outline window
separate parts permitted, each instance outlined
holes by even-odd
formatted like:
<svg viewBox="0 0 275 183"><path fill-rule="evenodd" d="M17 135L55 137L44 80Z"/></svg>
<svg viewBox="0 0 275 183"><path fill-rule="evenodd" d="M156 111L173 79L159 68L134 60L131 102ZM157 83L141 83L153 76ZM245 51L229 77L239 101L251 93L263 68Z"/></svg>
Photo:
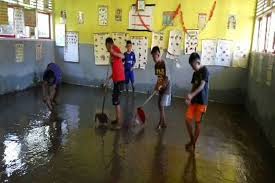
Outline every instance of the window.
<svg viewBox="0 0 275 183"><path fill-rule="evenodd" d="M255 26L254 36L253 47L253 51L262 52L274 52L275 50L274 41L275 43L275 0L258 0L257 6L257 10L256 14L257 14Z"/></svg>
<svg viewBox="0 0 275 183"><path fill-rule="evenodd" d="M51 32L50 29L51 31L50 23L51 25L50 19L50 15L45 13L38 13L37 16L37 22L38 34L38 38L47 39L51 38Z"/></svg>

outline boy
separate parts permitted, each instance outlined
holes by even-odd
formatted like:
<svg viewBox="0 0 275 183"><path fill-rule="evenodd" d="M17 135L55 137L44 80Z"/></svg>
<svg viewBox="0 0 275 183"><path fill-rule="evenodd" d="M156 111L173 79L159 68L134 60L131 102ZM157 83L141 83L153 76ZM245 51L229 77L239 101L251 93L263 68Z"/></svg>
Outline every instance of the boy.
<svg viewBox="0 0 275 183"><path fill-rule="evenodd" d="M112 99L113 105L115 106L116 114L116 119L113 121L112 122L113 125L116 125L116 129L120 129L121 123L121 113L120 102L119 98L122 91L124 87L125 75L124 68L123 64L122 59L124 59L124 54L122 54L120 50L114 43L113 39L111 38L107 38L105 43L106 45L107 50L110 54L112 69L112 75L108 78L113 80L114 85Z"/></svg>
<svg viewBox="0 0 275 183"><path fill-rule="evenodd" d="M44 103L46 103L49 109L52 110L54 105L56 105L57 104L56 99L58 95L61 82L62 78L62 72L60 68L57 64L53 63L49 63L51 64L48 64L47 68L44 73L43 78L42 89L43 95L43 99Z"/></svg>
<svg viewBox="0 0 275 183"><path fill-rule="evenodd" d="M171 102L171 89L170 76L164 60L163 61L160 54L160 50L158 46L154 46L151 52L153 59L155 63L155 74L157 77L157 82L155 86L155 90L159 91L159 95L158 104L160 115L160 120L158 124L157 129L167 128L166 127L165 118L165 114L164 107L166 107L170 106Z"/></svg>
<svg viewBox="0 0 275 183"><path fill-rule="evenodd" d="M198 53L192 53L190 56L189 60L189 64L190 64L194 71L191 83L193 84L192 88L191 93L188 94L186 98L186 103L189 105L186 114L186 125L190 138L190 142L186 145L186 149L189 150L193 151L195 149L195 145L199 136L200 132L202 118L206 111L208 103L208 99L209 79L209 73L207 68L200 63L200 57ZM196 123L194 135L193 133L192 122L194 119Z"/></svg>
<svg viewBox="0 0 275 183"><path fill-rule="evenodd" d="M132 50L132 44L130 40L126 43L127 52L124 53L125 60L124 58L123 62L124 60L125 75L126 81L125 79L126 87L127 94L129 89L128 85L131 80L132 91L134 92L135 91L134 82L134 73L133 68L136 62L135 54Z"/></svg>

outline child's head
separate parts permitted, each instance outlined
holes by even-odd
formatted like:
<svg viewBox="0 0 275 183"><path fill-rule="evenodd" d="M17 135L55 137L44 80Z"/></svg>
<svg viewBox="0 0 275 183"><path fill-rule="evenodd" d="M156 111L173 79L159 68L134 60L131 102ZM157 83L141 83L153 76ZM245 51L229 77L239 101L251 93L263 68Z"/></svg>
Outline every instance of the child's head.
<svg viewBox="0 0 275 183"><path fill-rule="evenodd" d="M200 55L197 53L195 52L191 54L189 58L189 63L193 69L193 70L197 71L199 70L201 66Z"/></svg>
<svg viewBox="0 0 275 183"><path fill-rule="evenodd" d="M155 63L156 63L161 60L160 50L158 46L156 46L152 48L151 53L152 56Z"/></svg>
<svg viewBox="0 0 275 183"><path fill-rule="evenodd" d="M127 52L131 52L132 50L132 43L129 39L126 43Z"/></svg>
<svg viewBox="0 0 275 183"><path fill-rule="evenodd" d="M43 79L45 81L50 85L54 83L55 79L55 75L53 71L52 70L49 70L45 71L45 73Z"/></svg>
<svg viewBox="0 0 275 183"><path fill-rule="evenodd" d="M107 49L109 53L111 49L111 48L114 43L113 39L110 37L108 37L105 42L106 49Z"/></svg>

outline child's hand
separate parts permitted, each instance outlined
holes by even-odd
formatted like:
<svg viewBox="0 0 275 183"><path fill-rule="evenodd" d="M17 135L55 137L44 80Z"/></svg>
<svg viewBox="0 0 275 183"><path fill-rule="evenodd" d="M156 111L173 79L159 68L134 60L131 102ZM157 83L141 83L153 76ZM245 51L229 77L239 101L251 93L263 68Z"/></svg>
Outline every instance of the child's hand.
<svg viewBox="0 0 275 183"><path fill-rule="evenodd" d="M186 99L185 101L186 105L190 105L191 104L191 100Z"/></svg>
<svg viewBox="0 0 275 183"><path fill-rule="evenodd" d="M190 100L190 102L193 98L193 95L189 93L186 97L186 100Z"/></svg>

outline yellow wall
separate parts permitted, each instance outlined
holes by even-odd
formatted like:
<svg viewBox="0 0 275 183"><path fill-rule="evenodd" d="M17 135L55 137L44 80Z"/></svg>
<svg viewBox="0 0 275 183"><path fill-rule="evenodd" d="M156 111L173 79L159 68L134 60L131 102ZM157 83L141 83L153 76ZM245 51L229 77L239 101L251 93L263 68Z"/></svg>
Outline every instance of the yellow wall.
<svg viewBox="0 0 275 183"><path fill-rule="evenodd" d="M80 35L80 43L92 43L92 33L103 32L126 32L128 27L128 14L131 6L136 0L55 0L55 22L58 23L60 18L60 10L67 10L67 30L72 31L79 31ZM201 34L199 38L202 39L227 39L244 42L248 46L250 46L252 35L253 26L256 2L256 0L217 0L217 5L212 19L208 24L206 29ZM178 4L181 3L185 24L188 29L193 29L197 28L198 17L198 13L209 13L214 0L144 0L148 4L156 4L154 14L154 30L159 30L162 26L162 11L171 11L175 10ZM108 26L98 26L98 21L97 10L99 5L108 5L109 9L109 22ZM237 19L237 26L236 30L227 30L227 19L230 14L236 15ZM85 24L81 25L77 24L77 11L83 11L85 18ZM168 27L165 32L166 36L165 37L167 43L168 39L169 30L176 28L181 29L179 18L176 18L175 27ZM115 12L116 8L122 8L122 22L115 22ZM151 33L147 32L136 32L132 31L128 33L132 36L141 35L147 35L151 41Z"/></svg>

